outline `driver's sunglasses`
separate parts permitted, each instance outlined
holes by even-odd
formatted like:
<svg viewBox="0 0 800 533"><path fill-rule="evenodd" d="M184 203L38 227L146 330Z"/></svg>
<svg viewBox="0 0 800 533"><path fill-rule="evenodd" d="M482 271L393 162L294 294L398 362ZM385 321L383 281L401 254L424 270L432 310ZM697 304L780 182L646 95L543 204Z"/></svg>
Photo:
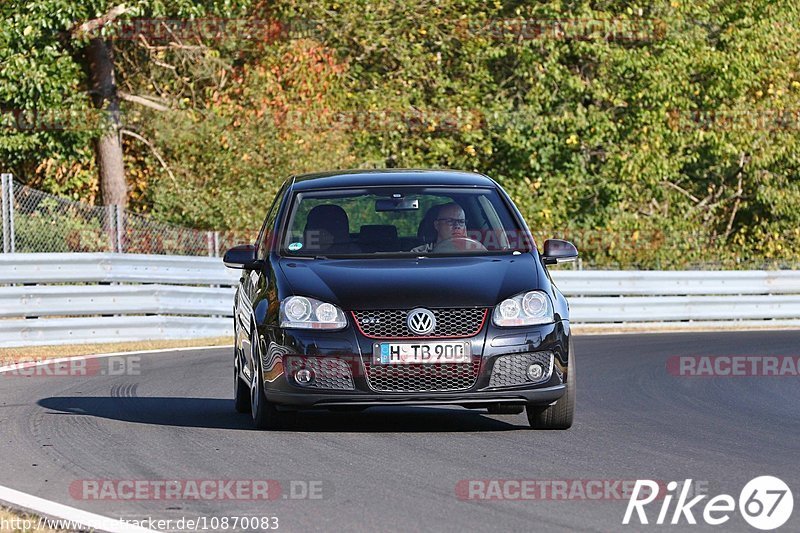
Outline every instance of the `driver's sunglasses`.
<svg viewBox="0 0 800 533"><path fill-rule="evenodd" d="M466 227L466 222L464 218L459 219L453 218L438 218L437 221L441 221L447 223L451 228L462 227Z"/></svg>

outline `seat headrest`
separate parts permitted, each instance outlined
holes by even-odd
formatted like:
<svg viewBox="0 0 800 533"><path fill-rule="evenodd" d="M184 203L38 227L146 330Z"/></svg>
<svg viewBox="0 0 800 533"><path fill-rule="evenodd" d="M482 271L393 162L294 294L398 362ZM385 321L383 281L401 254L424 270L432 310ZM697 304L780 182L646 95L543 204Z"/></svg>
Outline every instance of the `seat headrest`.
<svg viewBox="0 0 800 533"><path fill-rule="evenodd" d="M398 240L398 232L396 227L392 225L362 225L360 228L360 236L359 241L362 243L378 244L385 243L392 243Z"/></svg>
<svg viewBox="0 0 800 533"><path fill-rule="evenodd" d="M325 204L313 207L307 217L306 223L304 231L306 242L311 241L319 242L322 247L349 242L350 238L349 231L349 220L347 215L343 208L339 206L330 204Z"/></svg>

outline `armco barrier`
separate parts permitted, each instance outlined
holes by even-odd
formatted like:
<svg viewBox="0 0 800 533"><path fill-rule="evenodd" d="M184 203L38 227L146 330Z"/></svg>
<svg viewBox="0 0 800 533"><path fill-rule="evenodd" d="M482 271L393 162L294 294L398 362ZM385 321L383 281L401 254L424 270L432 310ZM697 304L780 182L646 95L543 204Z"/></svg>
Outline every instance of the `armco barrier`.
<svg viewBox="0 0 800 533"><path fill-rule="evenodd" d="M749 327L758 326L800 326L800 271L567 271L554 268L551 272L557 284L569 298L572 322L578 324L596 324L600 325L658 323L662 327L673 327L681 325L704 326L740 325Z"/></svg>
<svg viewBox="0 0 800 533"><path fill-rule="evenodd" d="M238 277L238 272L224 267L220 258L192 256L147 255L104 253L38 253L34 254L0 254L0 284L37 284L60 283L155 283L185 285L234 285Z"/></svg>
<svg viewBox="0 0 800 533"><path fill-rule="evenodd" d="M234 289L240 272L225 268L220 258L204 257L99 253L74 254L0 254L0 346L14 346L166 339L178 339L225 336L233 334L231 321Z"/></svg>
<svg viewBox="0 0 800 533"><path fill-rule="evenodd" d="M46 345L85 343L103 343L163 339L183 339L217 337L231 334L230 319L205 317L159 316L105 316L107 317L53 318L33 320L0 320L0 347Z"/></svg>
<svg viewBox="0 0 800 533"><path fill-rule="evenodd" d="M0 346L208 337L230 335L233 296L240 271L225 268L219 258L182 256L88 253L84 254L0 254ZM657 324L668 329L684 325L800 326L800 271L573 271L554 267L551 272L559 288L569 297L572 323L601 327Z"/></svg>

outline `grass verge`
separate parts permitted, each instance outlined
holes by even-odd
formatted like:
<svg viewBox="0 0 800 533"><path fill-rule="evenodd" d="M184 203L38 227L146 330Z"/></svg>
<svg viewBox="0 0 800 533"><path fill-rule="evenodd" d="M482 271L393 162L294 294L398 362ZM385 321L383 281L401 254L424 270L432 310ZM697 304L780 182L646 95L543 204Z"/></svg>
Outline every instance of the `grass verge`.
<svg viewBox="0 0 800 533"><path fill-rule="evenodd" d="M161 349L204 346L222 346L231 345L233 341L231 337L207 338L184 340L143 341L112 343L86 344L0 348L0 361L7 363L22 361L38 360L63 357L117 352L138 351Z"/></svg>
<svg viewBox="0 0 800 533"><path fill-rule="evenodd" d="M0 532L5 533L60 533L69 531L62 529L52 529L45 527L39 527L46 522L35 515L20 512L4 507L0 506Z"/></svg>

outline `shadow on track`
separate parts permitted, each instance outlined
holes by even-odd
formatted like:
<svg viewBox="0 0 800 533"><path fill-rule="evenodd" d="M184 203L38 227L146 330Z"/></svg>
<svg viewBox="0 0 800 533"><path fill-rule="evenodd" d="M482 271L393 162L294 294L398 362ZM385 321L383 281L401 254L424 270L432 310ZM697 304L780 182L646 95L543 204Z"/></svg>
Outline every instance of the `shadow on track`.
<svg viewBox="0 0 800 533"><path fill-rule="evenodd" d="M249 416L234 412L233 400L210 398L137 397L50 397L38 401L39 406L52 410L54 414L88 416L142 424L168 426L239 430L254 430ZM360 412L305 411L298 413L297 420L287 431L317 432L348 432L359 433L392 432L414 433L504 431L525 429L528 423L523 414L505 418L516 423L511 423L488 416L484 413L457 408L441 408L379 407Z"/></svg>

